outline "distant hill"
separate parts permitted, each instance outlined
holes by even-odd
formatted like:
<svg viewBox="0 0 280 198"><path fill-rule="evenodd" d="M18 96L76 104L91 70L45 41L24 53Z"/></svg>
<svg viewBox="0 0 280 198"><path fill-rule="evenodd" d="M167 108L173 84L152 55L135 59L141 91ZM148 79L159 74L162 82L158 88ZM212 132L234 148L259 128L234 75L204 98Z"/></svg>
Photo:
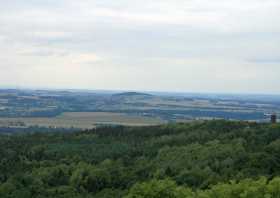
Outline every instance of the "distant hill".
<svg viewBox="0 0 280 198"><path fill-rule="evenodd" d="M123 102L134 102L138 100L144 100L148 99L148 100L154 97L153 95L145 93L137 92L125 92L121 93L113 94L111 97L112 102L113 101L122 103Z"/></svg>
<svg viewBox="0 0 280 198"><path fill-rule="evenodd" d="M116 97L124 97L139 96L153 96L153 95L145 93L137 92L124 92L122 93L114 94L111 96Z"/></svg>

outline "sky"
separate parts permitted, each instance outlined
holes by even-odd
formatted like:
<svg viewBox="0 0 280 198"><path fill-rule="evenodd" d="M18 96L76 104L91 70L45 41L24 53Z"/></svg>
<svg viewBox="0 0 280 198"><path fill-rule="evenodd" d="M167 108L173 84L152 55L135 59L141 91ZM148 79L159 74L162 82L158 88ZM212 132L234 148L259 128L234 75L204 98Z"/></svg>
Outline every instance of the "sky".
<svg viewBox="0 0 280 198"><path fill-rule="evenodd" d="M181 92L208 92L280 94L280 0L274 0L152 0L79 0L0 0L0 87L33 88L51 88L119 90L172 91Z"/></svg>

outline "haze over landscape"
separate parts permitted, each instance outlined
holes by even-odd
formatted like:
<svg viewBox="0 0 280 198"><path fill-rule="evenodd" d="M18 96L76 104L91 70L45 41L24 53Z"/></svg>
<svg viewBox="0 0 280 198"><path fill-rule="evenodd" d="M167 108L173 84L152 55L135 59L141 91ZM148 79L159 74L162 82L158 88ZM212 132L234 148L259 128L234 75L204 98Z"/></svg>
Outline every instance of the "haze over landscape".
<svg viewBox="0 0 280 198"><path fill-rule="evenodd" d="M67 0L0 0L0 198L280 198L280 22L280 0L274 0Z"/></svg>
<svg viewBox="0 0 280 198"><path fill-rule="evenodd" d="M133 90L195 92L259 93L270 94L279 94L280 75L280 44L280 25L279 21L280 13L280 0L250 0L244 1L238 0L230 1L214 0L210 1L202 0L191 0L187 1L177 0L134 1L124 0L115 1L111 0L94 1L86 0L82 1L66 0L23 1L19 0L8 1L0 0L0 86L18 88L65 88L88 89Z"/></svg>

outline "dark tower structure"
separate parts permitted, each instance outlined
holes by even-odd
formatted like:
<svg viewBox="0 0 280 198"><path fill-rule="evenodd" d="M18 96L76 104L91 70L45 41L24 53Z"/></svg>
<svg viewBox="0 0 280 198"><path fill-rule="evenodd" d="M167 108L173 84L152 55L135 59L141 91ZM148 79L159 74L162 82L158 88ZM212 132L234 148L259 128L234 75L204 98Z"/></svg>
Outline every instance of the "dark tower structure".
<svg viewBox="0 0 280 198"><path fill-rule="evenodd" d="M271 123L274 124L277 122L277 118L276 114L272 114L271 117Z"/></svg>

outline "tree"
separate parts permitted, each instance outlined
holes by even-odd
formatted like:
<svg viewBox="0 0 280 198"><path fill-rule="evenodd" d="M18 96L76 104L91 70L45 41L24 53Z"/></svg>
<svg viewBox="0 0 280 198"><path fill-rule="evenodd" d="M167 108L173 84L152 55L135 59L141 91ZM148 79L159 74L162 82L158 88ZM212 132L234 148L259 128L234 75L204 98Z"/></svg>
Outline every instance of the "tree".
<svg viewBox="0 0 280 198"><path fill-rule="evenodd" d="M139 183L133 186L130 190L128 194L125 198L190 198L194 196L194 194L190 189L181 187L178 187L174 181L167 179L163 180L153 180L149 182L143 183Z"/></svg>

